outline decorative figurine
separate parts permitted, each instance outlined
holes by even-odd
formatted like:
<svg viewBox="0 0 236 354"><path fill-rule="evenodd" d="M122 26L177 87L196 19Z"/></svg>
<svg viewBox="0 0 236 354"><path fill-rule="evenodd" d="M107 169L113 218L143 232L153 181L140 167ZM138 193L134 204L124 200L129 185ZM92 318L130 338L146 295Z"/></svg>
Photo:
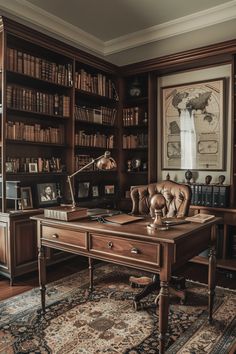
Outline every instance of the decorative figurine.
<svg viewBox="0 0 236 354"><path fill-rule="evenodd" d="M132 162L133 161L129 160L127 162L127 172L131 172L131 168Z"/></svg>
<svg viewBox="0 0 236 354"><path fill-rule="evenodd" d="M222 185L223 185L223 184L225 180L225 176L224 175L220 175L219 178L219 184Z"/></svg>
<svg viewBox="0 0 236 354"><path fill-rule="evenodd" d="M168 181L170 180L170 176L169 173L167 173L166 178L167 182Z"/></svg>
<svg viewBox="0 0 236 354"><path fill-rule="evenodd" d="M209 185L212 179L212 176L211 175L207 175L205 178L205 182L208 186Z"/></svg>
<svg viewBox="0 0 236 354"><path fill-rule="evenodd" d="M188 169L185 173L185 177L188 185L189 183L190 185L190 179L191 181L193 174L192 176L192 172Z"/></svg>
<svg viewBox="0 0 236 354"><path fill-rule="evenodd" d="M139 77L135 77L133 81L131 83L129 89L129 95L132 97L138 97L142 95L141 83L138 78Z"/></svg>

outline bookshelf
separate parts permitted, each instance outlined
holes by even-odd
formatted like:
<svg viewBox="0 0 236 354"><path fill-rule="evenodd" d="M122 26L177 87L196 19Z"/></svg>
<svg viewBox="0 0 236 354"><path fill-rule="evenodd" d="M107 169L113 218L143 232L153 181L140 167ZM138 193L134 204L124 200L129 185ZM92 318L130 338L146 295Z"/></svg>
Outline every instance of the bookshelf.
<svg viewBox="0 0 236 354"><path fill-rule="evenodd" d="M148 184L148 127L149 123L148 100L148 74L143 75L138 75L125 77L123 81L123 91L124 95L123 100L123 104L121 110L121 171L121 198L129 200L129 193L131 185Z"/></svg>
<svg viewBox="0 0 236 354"><path fill-rule="evenodd" d="M8 277L12 283L15 277L37 269L37 250L36 227L30 216L43 212L40 202L40 185L48 184L55 186L58 196L54 202L69 201L67 177L90 159L98 157L109 149L116 160L119 154L116 138L118 129L117 114L118 94L116 88L116 68L112 65L28 28L6 18L2 18L2 29L0 35L1 56L0 60L2 91L0 111L2 121L0 134L1 166L0 200L1 204L0 223L0 273ZM82 173L74 179L75 194L77 202L90 206L114 206L119 187L116 172L101 172L94 169ZM29 210L22 210L22 189L31 191L32 205ZM64 252L50 252L48 264L68 258ZM80 191L81 186L88 187L87 196Z"/></svg>
<svg viewBox="0 0 236 354"><path fill-rule="evenodd" d="M104 153L106 150L110 151L113 158L117 161L119 155L119 151L117 141L118 121L117 114L118 105L117 80L114 72L102 70L95 65L91 66L80 61L76 60L75 65L74 113L74 165L73 170L77 170ZM74 182L76 202L80 205L107 207L113 208L116 206L117 196L119 188L118 184L117 171L99 171L94 164L88 169L77 175Z"/></svg>

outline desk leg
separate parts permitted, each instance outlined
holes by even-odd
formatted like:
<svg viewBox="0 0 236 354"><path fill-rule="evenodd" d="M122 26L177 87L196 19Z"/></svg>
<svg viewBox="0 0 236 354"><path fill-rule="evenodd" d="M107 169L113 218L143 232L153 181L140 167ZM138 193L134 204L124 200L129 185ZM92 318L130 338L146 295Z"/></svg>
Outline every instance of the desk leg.
<svg viewBox="0 0 236 354"><path fill-rule="evenodd" d="M46 281L46 260L45 251L45 247L41 246L39 249L38 255L38 259L39 277L39 283L41 295L41 302L42 310L42 314L45 314L45 301L46 285L45 287Z"/></svg>
<svg viewBox="0 0 236 354"><path fill-rule="evenodd" d="M93 290L93 273L94 269L93 264L93 260L90 256L88 259L89 263L89 274L90 284L89 289L91 293Z"/></svg>
<svg viewBox="0 0 236 354"><path fill-rule="evenodd" d="M169 282L167 281L160 281L160 285L159 304L159 332L160 330L159 339L159 354L163 354L165 350L165 344L166 334L168 326L169 303Z"/></svg>
<svg viewBox="0 0 236 354"><path fill-rule="evenodd" d="M216 254L215 247L211 247L209 253L209 261L208 280L208 301L209 313L209 317L208 317L210 324L212 321L212 316L214 300L215 292L215 282L216 262Z"/></svg>

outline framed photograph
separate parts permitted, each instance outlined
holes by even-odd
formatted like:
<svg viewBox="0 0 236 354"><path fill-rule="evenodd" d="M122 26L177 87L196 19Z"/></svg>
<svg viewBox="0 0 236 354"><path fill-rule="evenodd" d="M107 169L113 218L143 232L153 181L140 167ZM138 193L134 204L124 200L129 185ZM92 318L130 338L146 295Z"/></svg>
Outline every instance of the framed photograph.
<svg viewBox="0 0 236 354"><path fill-rule="evenodd" d="M115 193L115 185L105 185L104 188L104 194L107 195L114 195Z"/></svg>
<svg viewBox="0 0 236 354"><path fill-rule="evenodd" d="M95 197L99 197L99 189L98 185L94 185L93 187L92 185L92 196Z"/></svg>
<svg viewBox="0 0 236 354"><path fill-rule="evenodd" d="M33 207L32 196L31 187L22 187L20 188L21 198L21 207L23 210L28 209L34 208Z"/></svg>
<svg viewBox="0 0 236 354"><path fill-rule="evenodd" d="M5 163L6 171L7 172L14 172L14 167L12 162L7 162Z"/></svg>
<svg viewBox="0 0 236 354"><path fill-rule="evenodd" d="M216 80L211 80L180 85L162 88L161 102L162 112L162 169L175 170L197 169L198 170L224 170L224 148L225 94L225 79L221 78Z"/></svg>
<svg viewBox="0 0 236 354"><path fill-rule="evenodd" d="M89 196L89 194L90 182L81 182L79 183L78 184L78 198L88 198Z"/></svg>
<svg viewBox="0 0 236 354"><path fill-rule="evenodd" d="M37 194L39 208L40 207L52 205L57 205L58 203L58 188L56 183L50 183L52 182L48 183L43 183L37 184Z"/></svg>
<svg viewBox="0 0 236 354"><path fill-rule="evenodd" d="M32 173L37 173L38 171L38 167L37 163L29 163L29 172Z"/></svg>

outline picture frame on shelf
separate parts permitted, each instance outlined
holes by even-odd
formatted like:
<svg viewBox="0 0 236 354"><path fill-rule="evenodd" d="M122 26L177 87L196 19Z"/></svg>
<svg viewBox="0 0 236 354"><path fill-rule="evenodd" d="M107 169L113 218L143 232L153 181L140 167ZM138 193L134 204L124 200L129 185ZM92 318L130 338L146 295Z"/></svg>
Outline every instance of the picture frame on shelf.
<svg viewBox="0 0 236 354"><path fill-rule="evenodd" d="M94 185L93 187L92 185L92 197L97 198L95 197L99 197L99 186L98 185Z"/></svg>
<svg viewBox="0 0 236 354"><path fill-rule="evenodd" d="M33 208L32 194L31 187L22 187L20 188L21 202L21 208L22 210L31 209Z"/></svg>
<svg viewBox="0 0 236 354"><path fill-rule="evenodd" d="M58 190L58 184L53 182L49 182L47 183L41 183L37 184L37 203L39 207L42 207L54 205L58 205L58 197L59 199Z"/></svg>
<svg viewBox="0 0 236 354"><path fill-rule="evenodd" d="M87 198L89 197L90 187L90 182L86 181L87 182L79 182L78 185L78 198Z"/></svg>
<svg viewBox="0 0 236 354"><path fill-rule="evenodd" d="M37 163L29 163L29 173L37 173L38 171L38 167Z"/></svg>
<svg viewBox="0 0 236 354"><path fill-rule="evenodd" d="M161 92L162 135L163 136L162 153L162 169L175 170L183 170L187 169L196 170L224 170L224 152L225 104L225 94L226 78L219 78L205 81L188 83L172 86L162 87Z"/></svg>
<svg viewBox="0 0 236 354"><path fill-rule="evenodd" d="M104 194L107 195L114 195L115 193L115 185L104 185Z"/></svg>
<svg viewBox="0 0 236 354"><path fill-rule="evenodd" d="M14 169L13 162L12 162L7 161L6 163L5 161L5 163L6 172L10 173L8 172L14 172Z"/></svg>

